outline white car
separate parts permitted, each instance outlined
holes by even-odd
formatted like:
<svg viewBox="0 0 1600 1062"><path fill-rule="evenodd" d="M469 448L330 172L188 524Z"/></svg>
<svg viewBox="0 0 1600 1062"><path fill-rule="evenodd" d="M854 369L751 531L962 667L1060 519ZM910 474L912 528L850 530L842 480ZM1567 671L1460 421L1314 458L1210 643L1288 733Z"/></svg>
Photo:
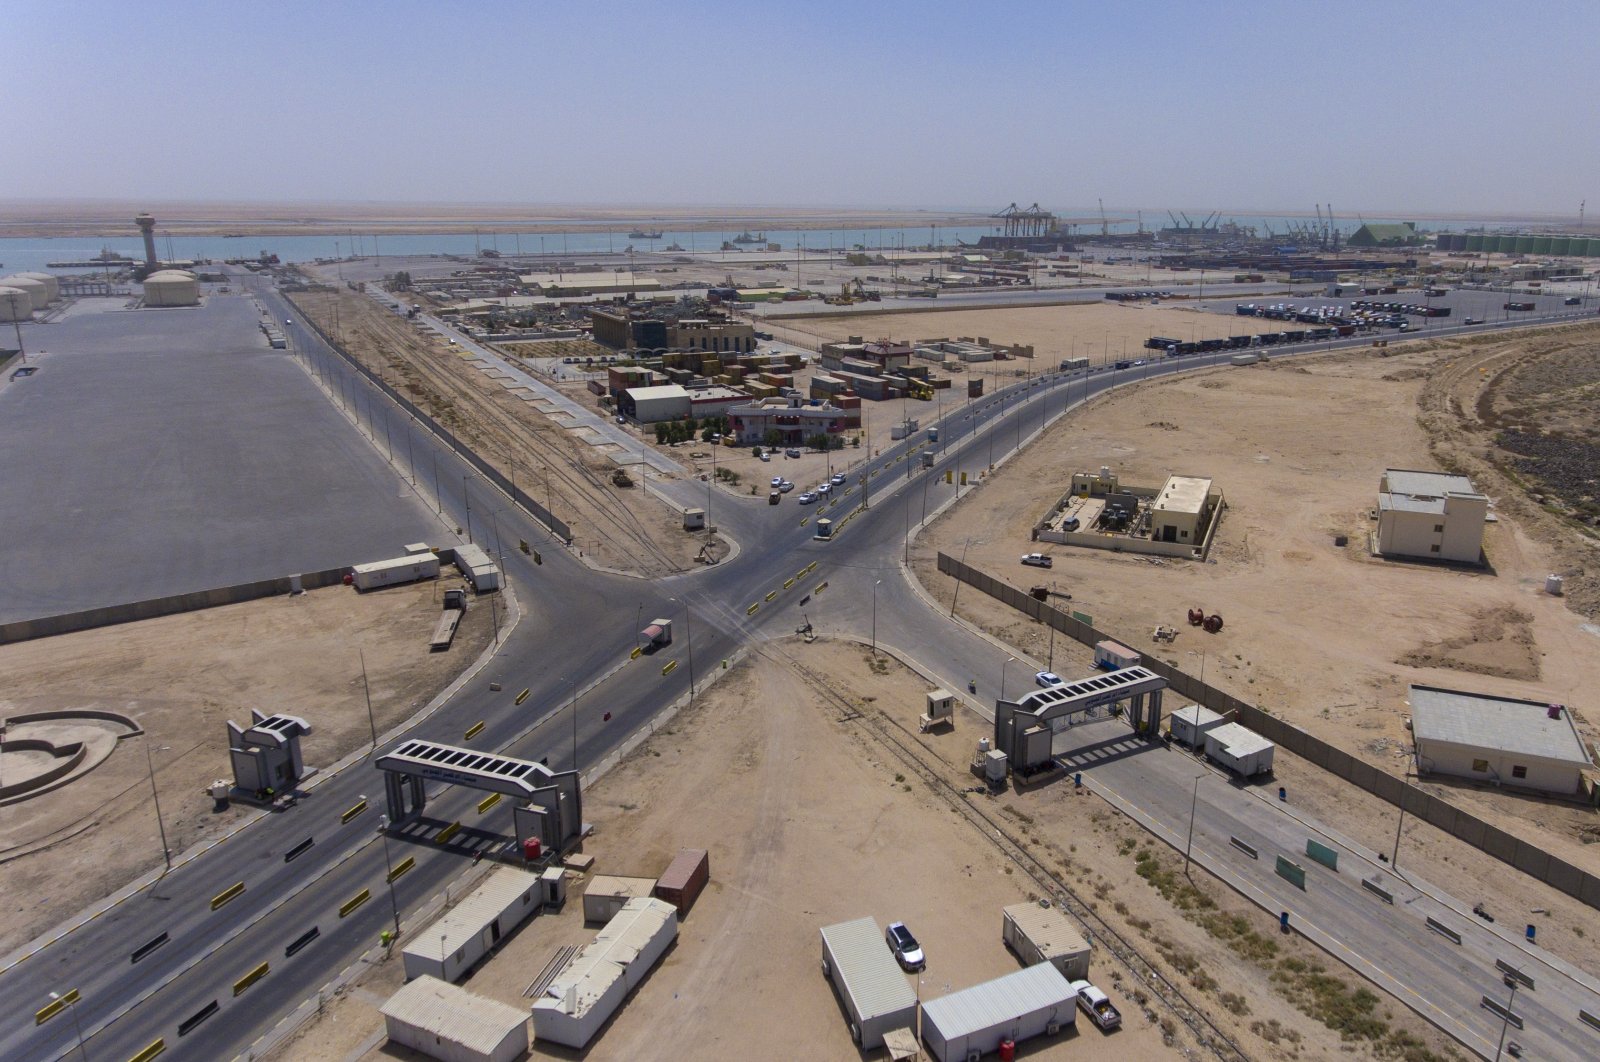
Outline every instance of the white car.
<svg viewBox="0 0 1600 1062"><path fill-rule="evenodd" d="M1119 1028L1121 1024L1121 1014L1102 990L1085 980L1076 980L1069 983L1069 988L1075 993L1079 1007L1087 1014L1098 1028L1106 1032Z"/></svg>
<svg viewBox="0 0 1600 1062"><path fill-rule="evenodd" d="M843 485L846 481L846 476L842 473L836 473L831 476L830 481L831 485Z"/></svg>
<svg viewBox="0 0 1600 1062"><path fill-rule="evenodd" d="M1041 687L1048 688L1054 686L1063 684L1063 680L1055 673L1048 671L1041 671L1036 674L1036 682Z"/></svg>
<svg viewBox="0 0 1600 1062"><path fill-rule="evenodd" d="M794 489L794 484L786 479L781 481L778 488L781 493L788 493Z"/></svg>
<svg viewBox="0 0 1600 1062"><path fill-rule="evenodd" d="M804 505L811 504L817 501L817 496L814 492L808 491L800 494L797 499L799 504Z"/></svg>
<svg viewBox="0 0 1600 1062"><path fill-rule="evenodd" d="M770 487L775 489L780 488L783 482L783 477L773 477L770 481Z"/></svg>
<svg viewBox="0 0 1600 1062"><path fill-rule="evenodd" d="M1026 565L1045 568L1049 568L1053 566L1053 559L1048 555L1040 553L1031 553L1024 555L1021 559L1021 563Z"/></svg>
<svg viewBox="0 0 1600 1062"><path fill-rule="evenodd" d="M920 945L903 922L895 922L888 926L886 932L886 941L898 962L905 970L915 972L925 969L925 956Z"/></svg>
<svg viewBox="0 0 1600 1062"><path fill-rule="evenodd" d="M828 483L821 483L816 489L816 493L821 496L826 496L830 494L832 490L832 486Z"/></svg>

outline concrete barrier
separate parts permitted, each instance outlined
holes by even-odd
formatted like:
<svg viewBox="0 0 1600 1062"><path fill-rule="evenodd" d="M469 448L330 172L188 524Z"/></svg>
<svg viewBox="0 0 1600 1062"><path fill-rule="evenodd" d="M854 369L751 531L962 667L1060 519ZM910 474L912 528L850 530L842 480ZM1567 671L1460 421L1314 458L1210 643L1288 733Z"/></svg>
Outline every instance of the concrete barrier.
<svg viewBox="0 0 1600 1062"><path fill-rule="evenodd" d="M1280 855L1276 860L1275 871L1280 876L1302 890L1306 889L1306 875L1303 867Z"/></svg>
<svg viewBox="0 0 1600 1062"><path fill-rule="evenodd" d="M1524 1019L1514 1011L1510 1011L1506 1006L1486 996L1482 996L1480 1006L1499 1017L1503 1018L1512 1026L1518 1029L1524 1028Z"/></svg>
<svg viewBox="0 0 1600 1062"><path fill-rule="evenodd" d="M1257 849L1236 837L1230 837L1230 844L1248 856L1253 859L1257 859L1259 854Z"/></svg>
<svg viewBox="0 0 1600 1062"><path fill-rule="evenodd" d="M1518 981L1530 990L1535 990L1535 982L1532 976L1521 971L1504 960L1496 958L1496 967L1505 975Z"/></svg>
<svg viewBox="0 0 1600 1062"><path fill-rule="evenodd" d="M1460 934L1430 916L1426 923L1428 929L1450 940L1457 945L1461 944L1462 939Z"/></svg>
<svg viewBox="0 0 1600 1062"><path fill-rule="evenodd" d="M1385 902L1392 905L1394 902L1393 893L1380 886L1376 878L1366 878L1361 880L1363 888L1377 896Z"/></svg>
<svg viewBox="0 0 1600 1062"><path fill-rule="evenodd" d="M1328 846L1308 838L1306 845L1306 856L1337 872L1338 855L1337 851Z"/></svg>

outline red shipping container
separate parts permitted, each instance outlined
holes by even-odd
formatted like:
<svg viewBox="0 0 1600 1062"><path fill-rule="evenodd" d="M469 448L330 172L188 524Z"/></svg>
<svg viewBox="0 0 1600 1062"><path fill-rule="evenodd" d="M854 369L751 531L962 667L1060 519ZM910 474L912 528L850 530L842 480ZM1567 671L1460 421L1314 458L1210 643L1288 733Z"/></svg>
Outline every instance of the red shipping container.
<svg viewBox="0 0 1600 1062"><path fill-rule="evenodd" d="M677 909L680 920L687 914L709 879L709 859L706 850L682 849L658 880L653 891L655 897L673 904Z"/></svg>

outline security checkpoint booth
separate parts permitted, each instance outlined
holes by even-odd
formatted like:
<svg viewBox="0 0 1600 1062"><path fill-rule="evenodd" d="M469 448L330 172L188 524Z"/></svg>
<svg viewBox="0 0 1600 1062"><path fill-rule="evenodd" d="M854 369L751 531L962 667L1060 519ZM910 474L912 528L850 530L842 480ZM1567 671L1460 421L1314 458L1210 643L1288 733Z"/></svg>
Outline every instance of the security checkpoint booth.
<svg viewBox="0 0 1600 1062"><path fill-rule="evenodd" d="M246 729L229 720L227 724L230 760L234 771L234 785L238 792L262 799L291 790L305 774L299 738L312 732L311 726L301 717L278 714L268 716L252 708L252 725Z"/></svg>
<svg viewBox="0 0 1600 1062"><path fill-rule="evenodd" d="M576 771L556 772L540 763L419 740L408 740L378 759L376 766L383 771L390 823L399 826L420 815L426 803L425 781L433 780L513 796L513 821L519 848L532 858L545 851L562 852L581 837L583 830L580 779Z"/></svg>
<svg viewBox="0 0 1600 1062"><path fill-rule="evenodd" d="M1034 690L1015 700L997 700L995 708L995 750L1005 753L1013 771L1029 774L1052 767L1055 757L1067 751L1067 732L1080 716L1102 707L1127 701L1129 719L1135 732L1155 740L1160 730L1162 697L1168 682L1144 667L1136 665L1074 681Z"/></svg>

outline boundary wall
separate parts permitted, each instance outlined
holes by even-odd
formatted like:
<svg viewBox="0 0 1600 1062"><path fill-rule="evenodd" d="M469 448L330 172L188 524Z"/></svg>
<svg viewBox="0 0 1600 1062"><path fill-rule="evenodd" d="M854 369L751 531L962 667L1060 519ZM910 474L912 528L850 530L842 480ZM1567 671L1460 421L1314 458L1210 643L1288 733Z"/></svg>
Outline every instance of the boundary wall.
<svg viewBox="0 0 1600 1062"><path fill-rule="evenodd" d="M1165 679L1174 693L1231 718L1290 752L1388 802L1521 871L1590 906L1600 909L1600 878L1542 849L1539 845L1493 825L1293 725L1144 653L1142 665ZM1036 620L1089 647L1117 636L1101 631L1052 606L941 551L937 558L938 571L969 585Z"/></svg>

